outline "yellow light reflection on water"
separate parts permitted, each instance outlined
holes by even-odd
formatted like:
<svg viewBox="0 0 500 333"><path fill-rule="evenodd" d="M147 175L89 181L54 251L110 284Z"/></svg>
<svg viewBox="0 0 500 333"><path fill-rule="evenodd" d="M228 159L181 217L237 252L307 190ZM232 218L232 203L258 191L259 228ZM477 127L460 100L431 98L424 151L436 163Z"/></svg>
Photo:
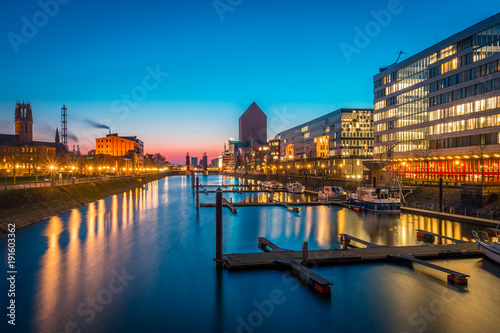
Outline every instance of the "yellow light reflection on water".
<svg viewBox="0 0 500 333"><path fill-rule="evenodd" d="M111 224L111 231L112 233L116 233L118 230L118 199L117 195L113 195L112 199L111 216L112 221Z"/></svg>
<svg viewBox="0 0 500 333"><path fill-rule="evenodd" d="M45 235L48 239L47 243L48 247L41 261L42 263L42 268L40 273L37 311L40 313L36 316L39 326L45 327L51 320L53 313L57 311L59 298L60 296L58 292L60 283L62 283L61 270L62 266L60 262L61 260L61 251L58 244L59 236L63 229L62 222L59 217L55 216L49 220Z"/></svg>
<svg viewBox="0 0 500 333"><path fill-rule="evenodd" d="M344 228L345 230L345 215L346 209L342 209L337 212L338 227L338 233L341 234L345 233Z"/></svg>
<svg viewBox="0 0 500 333"><path fill-rule="evenodd" d="M79 231L81 222L81 215L79 209L73 209L70 216L69 221L69 226L70 240L65 258L67 262L67 268L64 273L64 282L67 286L67 290L74 290L77 286L79 281L79 277L81 273L80 252L80 242L78 236ZM71 300L73 296L69 292L64 296L66 296L67 301Z"/></svg>
<svg viewBox="0 0 500 333"><path fill-rule="evenodd" d="M128 225L128 198L127 193L126 191L123 195L122 200L122 229L126 229Z"/></svg>
<svg viewBox="0 0 500 333"><path fill-rule="evenodd" d="M331 239L331 222L329 216L330 209L324 206L317 210L318 215L317 218L318 223L317 226L317 232L316 237L318 244L323 248L330 248L331 244L330 245Z"/></svg>

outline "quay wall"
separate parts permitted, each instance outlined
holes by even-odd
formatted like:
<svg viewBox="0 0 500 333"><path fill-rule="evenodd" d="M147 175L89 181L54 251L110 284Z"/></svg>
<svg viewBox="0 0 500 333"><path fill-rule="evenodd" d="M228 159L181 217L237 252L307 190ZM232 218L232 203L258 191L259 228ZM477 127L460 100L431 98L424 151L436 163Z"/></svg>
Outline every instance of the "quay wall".
<svg viewBox="0 0 500 333"><path fill-rule="evenodd" d="M60 186L51 186L47 187L0 191L0 233L6 233L8 224L15 223L17 229L22 227L45 219L64 212L113 195L122 193L129 190L142 186L147 183L158 180L170 175L169 171L161 173L152 174L84 183Z"/></svg>

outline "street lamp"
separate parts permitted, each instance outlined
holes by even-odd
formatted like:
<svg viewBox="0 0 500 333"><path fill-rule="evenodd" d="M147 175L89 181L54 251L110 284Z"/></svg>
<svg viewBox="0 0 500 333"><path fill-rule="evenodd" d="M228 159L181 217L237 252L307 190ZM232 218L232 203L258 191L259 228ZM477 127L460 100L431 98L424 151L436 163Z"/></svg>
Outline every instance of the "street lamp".
<svg viewBox="0 0 500 333"><path fill-rule="evenodd" d="M51 175L51 181L55 180L54 179L54 169L55 169L54 165L50 165Z"/></svg>

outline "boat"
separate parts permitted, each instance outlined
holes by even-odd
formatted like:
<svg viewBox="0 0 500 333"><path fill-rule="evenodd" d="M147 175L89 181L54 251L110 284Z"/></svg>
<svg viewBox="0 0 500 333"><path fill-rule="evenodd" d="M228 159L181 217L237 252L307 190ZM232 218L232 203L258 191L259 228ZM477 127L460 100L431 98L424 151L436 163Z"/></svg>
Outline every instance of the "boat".
<svg viewBox="0 0 500 333"><path fill-rule="evenodd" d="M266 181L262 183L262 187L265 189L270 190L279 190L282 186L282 184L276 181Z"/></svg>
<svg viewBox="0 0 500 333"><path fill-rule="evenodd" d="M395 197L391 197L390 187L382 186L376 187L358 187L356 192L349 195L348 200L349 204L370 211L378 212L397 213L401 212L401 203L399 198Z"/></svg>
<svg viewBox="0 0 500 333"><path fill-rule="evenodd" d="M304 193L305 189L305 188L301 183L297 182L291 182L287 184L287 191L290 193L295 193L299 194Z"/></svg>
<svg viewBox="0 0 500 333"><path fill-rule="evenodd" d="M487 232L481 231L477 231L473 230L472 232L483 254L490 259L494 261L498 264L500 264L500 242L493 242L489 236ZM483 233L486 235L484 239L481 239L480 234ZM498 226L497 229L498 231Z"/></svg>
<svg viewBox="0 0 500 333"><path fill-rule="evenodd" d="M342 187L334 186L325 186L322 190L318 192L318 198L323 200L330 201L345 201L347 198L347 193Z"/></svg>

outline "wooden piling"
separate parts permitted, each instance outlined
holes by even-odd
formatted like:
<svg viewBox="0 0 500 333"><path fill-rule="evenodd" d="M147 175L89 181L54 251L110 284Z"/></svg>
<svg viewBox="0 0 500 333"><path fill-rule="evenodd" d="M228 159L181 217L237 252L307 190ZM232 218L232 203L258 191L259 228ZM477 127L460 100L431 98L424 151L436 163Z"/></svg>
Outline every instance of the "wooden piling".
<svg viewBox="0 0 500 333"><path fill-rule="evenodd" d="M216 267L222 268L222 239L223 232L222 229L222 223L223 215L222 211L223 207L223 200L221 187L216 190Z"/></svg>
<svg viewBox="0 0 500 333"><path fill-rule="evenodd" d="M308 242L303 242L302 245L302 254L303 260L307 260L308 258Z"/></svg>
<svg viewBox="0 0 500 333"><path fill-rule="evenodd" d="M199 177L196 177L196 206L199 207Z"/></svg>
<svg viewBox="0 0 500 333"><path fill-rule="evenodd" d="M191 175L191 184L193 192L194 192L195 188L195 185L194 172L191 172L190 177Z"/></svg>

